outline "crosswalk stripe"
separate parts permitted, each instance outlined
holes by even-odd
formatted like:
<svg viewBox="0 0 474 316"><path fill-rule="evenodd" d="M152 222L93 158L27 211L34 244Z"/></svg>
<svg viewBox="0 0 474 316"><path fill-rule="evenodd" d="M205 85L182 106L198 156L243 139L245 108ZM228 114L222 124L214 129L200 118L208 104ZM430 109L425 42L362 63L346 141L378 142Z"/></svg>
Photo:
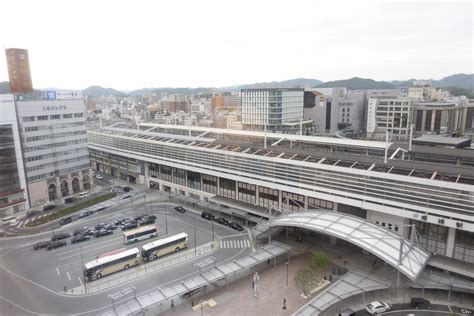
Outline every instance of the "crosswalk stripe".
<svg viewBox="0 0 474 316"><path fill-rule="evenodd" d="M27 225L30 220L31 219L27 219L24 225Z"/></svg>

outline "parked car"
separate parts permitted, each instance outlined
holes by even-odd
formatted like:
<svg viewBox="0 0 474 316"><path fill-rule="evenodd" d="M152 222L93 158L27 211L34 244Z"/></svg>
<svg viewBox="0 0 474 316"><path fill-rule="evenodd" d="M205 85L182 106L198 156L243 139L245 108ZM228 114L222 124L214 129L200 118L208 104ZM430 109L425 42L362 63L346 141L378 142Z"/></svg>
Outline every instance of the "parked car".
<svg viewBox="0 0 474 316"><path fill-rule="evenodd" d="M88 235L83 234L85 235L83 235L81 234L76 236L72 238L71 237L71 241L73 244L76 243L89 240L90 238L90 236Z"/></svg>
<svg viewBox="0 0 474 316"><path fill-rule="evenodd" d="M125 192L129 192L133 190L133 188L129 187L123 187L123 191Z"/></svg>
<svg viewBox="0 0 474 316"><path fill-rule="evenodd" d="M138 221L142 219L147 216L149 215L146 214L140 214L142 215L138 215L133 218L135 219L133 220Z"/></svg>
<svg viewBox="0 0 474 316"><path fill-rule="evenodd" d="M155 223L155 219L151 217L146 216L146 217L143 218L138 221L139 224L142 225L146 225Z"/></svg>
<svg viewBox="0 0 474 316"><path fill-rule="evenodd" d="M59 234L55 234L51 237L51 241L57 241L69 238L70 236L70 234L68 233L57 233Z"/></svg>
<svg viewBox="0 0 474 316"><path fill-rule="evenodd" d="M107 230L113 230L117 229L117 226L112 224L106 224L103 228Z"/></svg>
<svg viewBox="0 0 474 316"><path fill-rule="evenodd" d="M39 250L40 249L45 248L49 245L50 241L42 241L38 242L33 245L33 249L35 250Z"/></svg>
<svg viewBox="0 0 474 316"><path fill-rule="evenodd" d="M115 225L122 225L124 222L130 220L126 218L122 218L120 219L119 219L115 221L114 222Z"/></svg>
<svg viewBox="0 0 474 316"><path fill-rule="evenodd" d="M73 231L73 236L76 236L83 233L84 232L88 230L88 227L84 226L85 227L78 228Z"/></svg>
<svg viewBox="0 0 474 316"><path fill-rule="evenodd" d="M235 230L239 231L239 232L243 230L243 227L239 224L235 222L231 222L229 225L229 227L230 227Z"/></svg>
<svg viewBox="0 0 474 316"><path fill-rule="evenodd" d="M91 237L94 236L95 231L90 229L88 229L84 231L79 235L87 236Z"/></svg>
<svg viewBox="0 0 474 316"><path fill-rule="evenodd" d="M391 310L391 305L388 303L380 301L374 301L366 306L366 311L371 315L383 313Z"/></svg>
<svg viewBox="0 0 474 316"><path fill-rule="evenodd" d="M127 195L122 196L122 200L125 199L127 199L131 197L131 195L129 194Z"/></svg>
<svg viewBox="0 0 474 316"><path fill-rule="evenodd" d="M66 204L70 204L76 202L77 200L76 198L72 197L68 197L64 199L64 203Z"/></svg>
<svg viewBox="0 0 474 316"><path fill-rule="evenodd" d="M95 212L99 212L104 210L108 208L106 207L101 207L97 209L96 208Z"/></svg>
<svg viewBox="0 0 474 316"><path fill-rule="evenodd" d="M62 218L60 221L60 225L64 225L68 224L72 222L72 217L65 217L67 218Z"/></svg>
<svg viewBox="0 0 474 316"><path fill-rule="evenodd" d="M60 240L56 241L53 241L49 242L47 246L47 250L57 249L58 248L67 245L67 242L64 240Z"/></svg>
<svg viewBox="0 0 474 316"><path fill-rule="evenodd" d="M179 212L181 213L185 213L187 211L183 208L185 207L180 206L176 206L174 209Z"/></svg>
<svg viewBox="0 0 474 316"><path fill-rule="evenodd" d="M113 231L111 230L101 229L96 231L95 230L94 237L96 237L97 238L112 234L113 234Z"/></svg>
<svg viewBox="0 0 474 316"><path fill-rule="evenodd" d="M49 211L54 209L58 206L55 205L47 205L43 207L43 211L46 211L44 212Z"/></svg>
<svg viewBox="0 0 474 316"><path fill-rule="evenodd" d="M214 215L207 212L202 212L201 217L208 220L214 220L215 218L215 216Z"/></svg>
<svg viewBox="0 0 474 316"><path fill-rule="evenodd" d="M87 211L83 212L79 214L79 218L83 218L88 216L92 214L92 211Z"/></svg>
<svg viewBox="0 0 474 316"><path fill-rule="evenodd" d="M96 229L94 230L99 230L103 228L108 224L104 223L98 223L100 224L96 224L94 228Z"/></svg>
<svg viewBox="0 0 474 316"><path fill-rule="evenodd" d="M121 225L121 229L123 230L127 230L131 229L136 228L138 227L138 223L135 221L129 221L131 222L127 222Z"/></svg>
<svg viewBox="0 0 474 316"><path fill-rule="evenodd" d="M101 180L103 179L103 176L101 175L96 175L96 179Z"/></svg>
<svg viewBox="0 0 474 316"><path fill-rule="evenodd" d="M415 298L411 298L410 305L410 307L417 309L431 309L432 307L430 301L427 300L421 297L413 297Z"/></svg>
<svg viewBox="0 0 474 316"><path fill-rule="evenodd" d="M228 226L229 225L229 221L228 221L224 218L222 217L220 217L216 219L216 223L217 222L220 224Z"/></svg>

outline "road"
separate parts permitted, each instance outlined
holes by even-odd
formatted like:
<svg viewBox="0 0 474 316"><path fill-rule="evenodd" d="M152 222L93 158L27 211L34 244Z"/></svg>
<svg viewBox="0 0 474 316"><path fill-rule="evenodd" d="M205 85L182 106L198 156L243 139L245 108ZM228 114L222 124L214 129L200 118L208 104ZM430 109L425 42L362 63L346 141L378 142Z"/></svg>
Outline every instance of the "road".
<svg viewBox="0 0 474 316"><path fill-rule="evenodd" d="M94 294L78 295L64 294L64 285L68 289L82 287L82 263L95 258L98 254L124 247L119 230L112 235L49 251L45 250L32 251L32 245L37 241L50 239L51 232L42 233L37 235L0 240L0 285L0 315L21 314L55 314L59 315L72 314L78 315L96 314L101 310L110 308L110 301L107 296L130 284L135 286L139 295L173 283L198 273L195 263L207 257L198 257L139 279ZM130 207L118 206L121 212L98 213L89 218L85 218L63 227L60 231L73 231L76 227L87 226L91 227L100 222L111 222L120 217L132 217L133 215L153 212L157 217L157 224L160 237L166 235L166 222L168 227L168 235L186 231L189 237L189 247L198 246L212 241L214 229L214 237L223 247L211 254L219 264L249 254L251 250L248 236L201 218L198 213L189 211L183 214L174 211L172 203L153 203L152 206ZM102 279L114 277L111 275ZM81 247L83 256L81 261ZM136 244L127 248L138 246Z"/></svg>

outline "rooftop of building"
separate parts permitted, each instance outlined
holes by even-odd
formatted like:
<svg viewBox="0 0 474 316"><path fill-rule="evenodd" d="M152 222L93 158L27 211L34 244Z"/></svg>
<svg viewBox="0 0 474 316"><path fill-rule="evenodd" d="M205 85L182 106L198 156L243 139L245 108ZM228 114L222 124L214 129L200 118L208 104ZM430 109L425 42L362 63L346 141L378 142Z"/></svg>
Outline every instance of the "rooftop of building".
<svg viewBox="0 0 474 316"><path fill-rule="evenodd" d="M384 158L386 142L340 139L336 138L285 134L267 133L267 145L265 149L265 132L240 131L224 129L156 124L140 124L140 130L129 128L120 123L99 130L98 132L153 141L241 153L252 155L306 162L363 170L380 172L457 183L474 184L474 152L469 149L431 147L420 145L413 145L409 161L405 153L408 147L408 143L388 143L388 158L386 163Z"/></svg>

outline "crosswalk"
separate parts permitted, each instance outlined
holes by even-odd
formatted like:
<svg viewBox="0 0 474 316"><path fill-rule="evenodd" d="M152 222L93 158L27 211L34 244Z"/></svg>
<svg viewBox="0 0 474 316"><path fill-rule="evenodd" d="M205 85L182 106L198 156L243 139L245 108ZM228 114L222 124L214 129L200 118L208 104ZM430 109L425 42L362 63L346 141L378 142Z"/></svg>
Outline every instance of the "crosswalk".
<svg viewBox="0 0 474 316"><path fill-rule="evenodd" d="M237 240L221 240L220 243L220 248L251 248L251 245L249 240L244 240L241 239Z"/></svg>

